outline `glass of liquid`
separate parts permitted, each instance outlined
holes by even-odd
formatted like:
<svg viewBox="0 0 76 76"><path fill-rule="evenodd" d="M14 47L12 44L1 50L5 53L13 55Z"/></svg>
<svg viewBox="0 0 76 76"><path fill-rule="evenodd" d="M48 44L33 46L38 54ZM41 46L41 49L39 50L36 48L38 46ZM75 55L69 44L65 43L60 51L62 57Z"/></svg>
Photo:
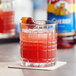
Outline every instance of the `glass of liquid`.
<svg viewBox="0 0 76 76"><path fill-rule="evenodd" d="M35 24L29 24L21 23L20 26L20 51L21 59L22 63L21 64L25 66L42 67L54 66L56 63L56 58L57 44L57 35L56 26L57 26L56 22L50 21L35 21Z"/></svg>

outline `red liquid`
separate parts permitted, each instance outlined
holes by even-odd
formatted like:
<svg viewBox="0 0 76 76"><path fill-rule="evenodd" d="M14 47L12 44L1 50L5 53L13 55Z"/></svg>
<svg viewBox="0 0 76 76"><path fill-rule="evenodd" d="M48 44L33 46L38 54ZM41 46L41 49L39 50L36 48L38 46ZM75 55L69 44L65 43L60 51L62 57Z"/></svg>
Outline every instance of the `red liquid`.
<svg viewBox="0 0 76 76"><path fill-rule="evenodd" d="M57 48L60 49L67 49L75 47L74 46L74 37L72 35L71 37L67 36L68 37L58 37ZM67 38L67 39L66 40L66 38Z"/></svg>
<svg viewBox="0 0 76 76"><path fill-rule="evenodd" d="M76 44L76 34L74 37L74 44Z"/></svg>
<svg viewBox="0 0 76 76"><path fill-rule="evenodd" d="M14 16L14 12L12 11L0 11L0 33L10 33L13 28L14 30L14 22L13 18Z"/></svg>
<svg viewBox="0 0 76 76"><path fill-rule="evenodd" d="M56 58L56 41L57 39L55 34L53 39L53 34L51 33L52 34L46 33L36 33L38 32L34 33L35 32L31 33L25 33L21 32L20 35L20 44L21 50L20 48L21 52L21 57L24 62L40 63L53 62L55 62Z"/></svg>

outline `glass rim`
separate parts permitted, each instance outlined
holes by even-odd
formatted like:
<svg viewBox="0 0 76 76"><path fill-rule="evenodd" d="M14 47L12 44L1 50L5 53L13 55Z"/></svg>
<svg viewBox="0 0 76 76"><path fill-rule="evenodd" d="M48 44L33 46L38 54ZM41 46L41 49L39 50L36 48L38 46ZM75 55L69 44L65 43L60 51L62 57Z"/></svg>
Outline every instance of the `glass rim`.
<svg viewBox="0 0 76 76"><path fill-rule="evenodd" d="M20 23L21 26L21 24L26 25L30 25L31 26L36 25L41 26L39 25L44 26L45 25L50 26L48 25L52 26L57 25L57 21L45 20L37 20L36 19L35 24L32 24ZM52 22L54 23L42 24L37 24L36 21L43 21L48 22Z"/></svg>

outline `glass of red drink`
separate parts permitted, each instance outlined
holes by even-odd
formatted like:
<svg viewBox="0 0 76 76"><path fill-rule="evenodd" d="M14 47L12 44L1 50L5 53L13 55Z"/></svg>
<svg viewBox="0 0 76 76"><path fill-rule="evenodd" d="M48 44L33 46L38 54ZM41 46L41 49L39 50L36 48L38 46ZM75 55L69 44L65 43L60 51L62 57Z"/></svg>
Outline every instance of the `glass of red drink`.
<svg viewBox="0 0 76 76"><path fill-rule="evenodd" d="M0 3L0 39L3 38L9 38L15 36L15 32L14 19L14 11L12 7L12 1L10 0L1 0Z"/></svg>
<svg viewBox="0 0 76 76"><path fill-rule="evenodd" d="M56 26L56 22L48 21L34 21L37 23L33 24L29 24L21 23L20 28L20 53L21 57L22 65L26 66L30 66L43 67L52 66L56 64L56 57L57 43L57 35Z"/></svg>

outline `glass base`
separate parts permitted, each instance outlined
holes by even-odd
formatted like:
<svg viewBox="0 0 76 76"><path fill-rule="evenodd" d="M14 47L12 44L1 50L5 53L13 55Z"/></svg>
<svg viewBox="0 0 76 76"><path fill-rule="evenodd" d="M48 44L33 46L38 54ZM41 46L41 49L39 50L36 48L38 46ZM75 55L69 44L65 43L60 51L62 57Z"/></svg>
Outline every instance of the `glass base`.
<svg viewBox="0 0 76 76"><path fill-rule="evenodd" d="M53 66L57 63L55 62L42 63L33 63L25 62L21 62L21 65L27 67L46 67Z"/></svg>
<svg viewBox="0 0 76 76"><path fill-rule="evenodd" d="M15 32L13 33L0 33L0 39L11 38L15 36Z"/></svg>

